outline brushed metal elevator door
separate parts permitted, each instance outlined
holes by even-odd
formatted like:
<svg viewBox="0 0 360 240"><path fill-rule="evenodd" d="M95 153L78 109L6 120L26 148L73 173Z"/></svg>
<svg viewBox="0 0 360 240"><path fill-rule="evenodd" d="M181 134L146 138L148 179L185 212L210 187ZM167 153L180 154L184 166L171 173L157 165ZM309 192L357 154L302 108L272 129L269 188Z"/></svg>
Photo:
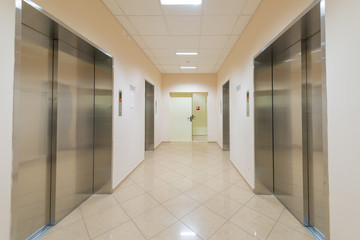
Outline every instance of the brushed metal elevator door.
<svg viewBox="0 0 360 240"><path fill-rule="evenodd" d="M145 82L145 150L148 151L153 151L154 149L154 86L146 81Z"/></svg>
<svg viewBox="0 0 360 240"><path fill-rule="evenodd" d="M223 85L223 130L223 150L225 151L229 151L230 149L230 101L229 97L230 93L229 94L230 89L229 82L227 82L227 83Z"/></svg>
<svg viewBox="0 0 360 240"><path fill-rule="evenodd" d="M55 74L57 86L57 139L55 185L55 224L69 213L93 193L93 153L94 99L94 58L76 49L61 41L55 41Z"/></svg>
<svg viewBox="0 0 360 240"><path fill-rule="evenodd" d="M274 97L273 101L274 121L274 192L278 199L303 223L305 214L304 203L304 174L303 147L302 88L302 68L301 41L274 57L273 78L273 93Z"/></svg>
<svg viewBox="0 0 360 240"><path fill-rule="evenodd" d="M15 239L25 239L50 222L50 190L51 136L52 82L52 42L49 38L34 30L22 24L21 59L21 78L19 99L19 116L17 116L16 126L14 126L16 139L15 150L19 164L18 171L18 181L15 202L17 214L16 224Z"/></svg>
<svg viewBox="0 0 360 240"><path fill-rule="evenodd" d="M326 220L324 205L325 207L325 195L324 172L323 149L323 119L322 115L323 111L322 106L322 64L321 35L318 33L307 40L307 103L308 146L309 185L309 199L310 225L315 227L323 233L325 233L326 227Z"/></svg>
<svg viewBox="0 0 360 240"><path fill-rule="evenodd" d="M95 95L94 140L94 193L103 194L108 194L112 192L112 183L111 179L112 173L112 115L113 99L112 95L113 83L113 78L112 59L100 52L96 50L95 59Z"/></svg>

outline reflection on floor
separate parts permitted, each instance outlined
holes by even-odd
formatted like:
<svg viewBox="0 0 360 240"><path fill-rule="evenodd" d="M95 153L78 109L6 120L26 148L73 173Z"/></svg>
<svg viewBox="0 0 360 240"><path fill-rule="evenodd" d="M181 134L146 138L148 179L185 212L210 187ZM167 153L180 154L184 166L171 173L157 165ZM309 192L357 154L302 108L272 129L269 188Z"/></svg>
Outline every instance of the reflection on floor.
<svg viewBox="0 0 360 240"><path fill-rule="evenodd" d="M252 239L265 240L292 240L313 239L303 226L272 196L255 196L229 161L229 152L224 152L214 143L163 143L155 152L146 152L146 159L128 179L111 195L95 195L88 200L46 234L42 239L62 239L131 240L149 239L156 240L248 240Z"/></svg>

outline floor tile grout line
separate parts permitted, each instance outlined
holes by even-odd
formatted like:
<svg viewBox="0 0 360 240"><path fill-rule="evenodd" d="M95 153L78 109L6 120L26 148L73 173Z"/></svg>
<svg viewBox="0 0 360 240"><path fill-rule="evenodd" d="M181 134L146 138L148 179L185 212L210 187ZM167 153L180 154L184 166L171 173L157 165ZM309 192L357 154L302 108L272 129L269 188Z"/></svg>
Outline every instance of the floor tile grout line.
<svg viewBox="0 0 360 240"><path fill-rule="evenodd" d="M280 218L280 216L283 214L281 214L277 220L276 221L268 235L267 235L266 239L268 239L273 231L274 231L275 227L277 224ZM284 210L285 212L285 209Z"/></svg>
<svg viewBox="0 0 360 240"><path fill-rule="evenodd" d="M283 223L279 221L282 215L287 211L289 211L289 210L285 208L281 215L280 216L277 222L278 223L286 227L287 228L289 228L294 231L300 233L305 236L307 235L298 230L294 227ZM304 229L305 230L307 231L307 229L299 222ZM297 218L296 221L298 221ZM312 234L311 237L313 237Z"/></svg>
<svg viewBox="0 0 360 240"><path fill-rule="evenodd" d="M84 226L85 224L85 229L86 229L89 240L91 240L90 234L87 226L85 221L85 217L83 216L82 209L79 207L80 212L82 219Z"/></svg>
<svg viewBox="0 0 360 240"><path fill-rule="evenodd" d="M246 190L241 186L236 185L241 179L233 180L232 176L231 178L226 180L221 179L221 175L234 171L234 166L229 165L229 160L228 156L224 157L219 156L210 161L205 159L207 157L198 157L205 153L202 150L192 148L192 154L184 157L184 159L174 158L175 167L168 167L173 160L162 160L161 158L171 159L173 153L157 155L153 154L149 160L146 156L142 170L145 175L149 174L149 179L158 179L164 183L164 186L168 185L178 190L180 193L170 198L161 202L154 197L150 192L156 191L157 187L153 188L142 187L139 183L145 180L146 178L136 182L130 177L132 184L124 188L126 188L134 185L140 188L144 192L123 202L125 202L144 194L148 195L159 204L151 208L136 216L132 217L129 214L124 208L121 202L112 194L112 196L129 218L129 220L115 227L107 232L112 230L130 221L130 219L144 237L147 239L146 235L142 232L133 220L135 218L159 206L163 207L168 212L174 217L177 221L166 227L160 232L157 235L164 231L175 224L179 222L191 229L186 223L181 220L201 207L203 207L226 221L213 233L208 237L210 238L217 232L227 223L234 223L229 220L245 207L250 209L268 218L275 220L256 209L247 206L250 201L256 196L254 195L243 204L243 203L224 195L224 191L234 186L242 190ZM232 214L230 218L226 218L204 205L219 195L225 198L240 204L240 208ZM169 201L177 197L182 194L183 194L191 199L199 205L183 216L179 218L167 208L164 204ZM213 192L215 194L205 201L200 202L187 193L192 189L197 187L201 186ZM199 185L184 191L174 186L172 183L180 179L189 180ZM217 181L229 184L229 186L220 190L214 189L205 185L204 182L207 182L211 180ZM305 234L285 224L280 223L279 221L285 210L277 217L274 225L267 237L268 238L274 230L276 225L280 224L303 235ZM174 180L165 180L159 177L167 174L166 171L167 170L182 177L180 177ZM214 175L214 173L209 174L204 170L212 167L219 166L223 165L221 172ZM192 173L184 175L184 168L180 171L174 170L177 164L189 168ZM89 239L91 239L81 208L80 213L88 235ZM159 170L154 174L151 169L156 169L157 166L161 166L165 170ZM200 173L202 177L193 177L196 172ZM211 151L207 148L206 154L210 154L217 151ZM200 167L207 165L209 166L203 169ZM238 228L243 230L242 228L234 224ZM163 152L167 152L162 147ZM202 237L197 234L200 239ZM151 237L153 239L156 235ZM236 173L234 178L236 179ZM107 233L105 232L100 235ZM156 167L151 167L153 165Z"/></svg>
<svg viewBox="0 0 360 240"><path fill-rule="evenodd" d="M129 217L129 221L133 221L132 222L134 225L143 236L145 240L146 239L147 239L145 235L140 229L134 221L133 219L127 212L123 207L121 203L115 199L123 210L128 216ZM119 224L118 228L120 226Z"/></svg>

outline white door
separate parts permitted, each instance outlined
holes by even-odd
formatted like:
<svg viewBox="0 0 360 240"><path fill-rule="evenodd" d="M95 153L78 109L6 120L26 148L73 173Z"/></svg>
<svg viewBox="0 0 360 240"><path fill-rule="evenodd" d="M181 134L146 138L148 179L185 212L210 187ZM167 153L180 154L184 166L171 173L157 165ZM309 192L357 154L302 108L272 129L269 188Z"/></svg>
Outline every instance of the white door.
<svg viewBox="0 0 360 240"><path fill-rule="evenodd" d="M192 116L192 97L171 97L170 104L170 141L174 141L191 142L192 140L192 123L189 118Z"/></svg>

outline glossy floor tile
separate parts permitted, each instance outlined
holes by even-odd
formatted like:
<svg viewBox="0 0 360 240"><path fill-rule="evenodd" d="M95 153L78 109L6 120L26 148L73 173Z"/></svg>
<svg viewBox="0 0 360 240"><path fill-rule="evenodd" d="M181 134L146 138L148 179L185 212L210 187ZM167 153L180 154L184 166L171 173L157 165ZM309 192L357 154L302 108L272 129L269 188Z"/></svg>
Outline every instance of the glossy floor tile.
<svg viewBox="0 0 360 240"><path fill-rule="evenodd" d="M93 195L41 238L45 240L135 240L248 240L288 240L296 239L303 240L314 239L307 231L283 206L274 196L255 196L250 188L230 162L229 157L229 152L223 152L215 143L163 143L153 152L146 152L146 159L112 195Z"/></svg>

